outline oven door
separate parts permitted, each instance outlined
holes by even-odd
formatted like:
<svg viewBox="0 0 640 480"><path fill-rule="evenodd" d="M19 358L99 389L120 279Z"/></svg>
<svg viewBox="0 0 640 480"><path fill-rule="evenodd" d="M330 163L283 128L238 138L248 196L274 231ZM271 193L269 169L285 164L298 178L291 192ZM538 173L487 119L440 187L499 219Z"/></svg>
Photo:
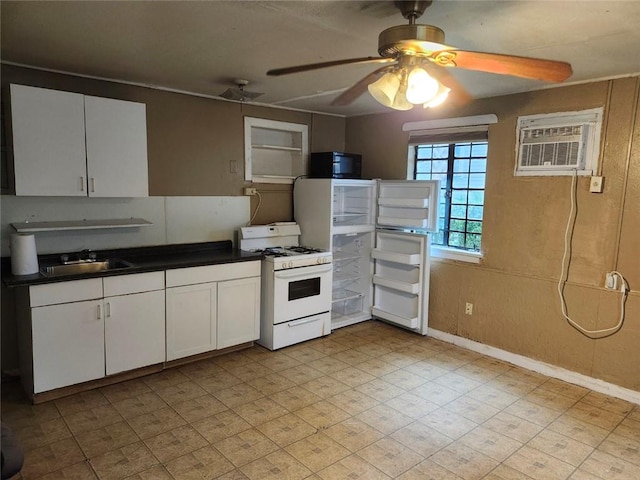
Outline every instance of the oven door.
<svg viewBox="0 0 640 480"><path fill-rule="evenodd" d="M273 299L274 313L274 324L280 323L329 311L331 307L332 264L324 264L277 271L274 272L274 295Z"/></svg>

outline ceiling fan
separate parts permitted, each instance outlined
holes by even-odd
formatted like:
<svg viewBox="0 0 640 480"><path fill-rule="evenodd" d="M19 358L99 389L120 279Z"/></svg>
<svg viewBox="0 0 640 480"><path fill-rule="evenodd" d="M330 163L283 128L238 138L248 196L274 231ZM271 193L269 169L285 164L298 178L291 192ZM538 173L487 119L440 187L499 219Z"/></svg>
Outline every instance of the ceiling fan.
<svg viewBox="0 0 640 480"><path fill-rule="evenodd" d="M399 110L407 110L420 103L426 108L441 104L452 91L459 102L463 103L470 99L469 95L446 69L453 67L551 82L562 82L572 74L571 64L565 62L526 57L463 50L444 44L444 31L435 26L415 23L433 0L423 1L394 1L395 5L409 22L408 25L400 25L386 29L380 33L378 47L379 57L366 57L331 61L269 70L266 75L277 76L343 65L372 63L385 65L370 73L338 96L331 105L349 105L368 89L374 98L383 105Z"/></svg>

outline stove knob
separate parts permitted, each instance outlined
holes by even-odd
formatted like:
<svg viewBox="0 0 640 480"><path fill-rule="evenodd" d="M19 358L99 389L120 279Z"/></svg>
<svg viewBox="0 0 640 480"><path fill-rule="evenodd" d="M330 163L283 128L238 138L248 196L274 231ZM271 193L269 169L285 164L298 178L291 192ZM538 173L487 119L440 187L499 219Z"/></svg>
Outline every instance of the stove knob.
<svg viewBox="0 0 640 480"><path fill-rule="evenodd" d="M287 264L288 263L284 262L282 263L282 267L280 268L285 269L287 268Z"/></svg>
<svg viewBox="0 0 640 480"><path fill-rule="evenodd" d="M289 261L288 266L289 268L293 268L293 261Z"/></svg>

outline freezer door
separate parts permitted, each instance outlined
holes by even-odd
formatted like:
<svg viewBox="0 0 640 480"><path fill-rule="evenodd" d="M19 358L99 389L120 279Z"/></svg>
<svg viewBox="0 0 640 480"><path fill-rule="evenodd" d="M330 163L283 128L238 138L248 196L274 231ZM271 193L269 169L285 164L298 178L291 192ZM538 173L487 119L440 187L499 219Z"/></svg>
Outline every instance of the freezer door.
<svg viewBox="0 0 640 480"><path fill-rule="evenodd" d="M429 276L429 236L399 232L377 231L376 236L376 247L371 254L374 260L374 274L373 278L374 294L373 316L414 331L423 335L427 335L428 323Z"/></svg>
<svg viewBox="0 0 640 480"><path fill-rule="evenodd" d="M384 228L390 228L431 232L437 231L439 187L439 180L382 181L378 182L378 205L377 226Z"/></svg>

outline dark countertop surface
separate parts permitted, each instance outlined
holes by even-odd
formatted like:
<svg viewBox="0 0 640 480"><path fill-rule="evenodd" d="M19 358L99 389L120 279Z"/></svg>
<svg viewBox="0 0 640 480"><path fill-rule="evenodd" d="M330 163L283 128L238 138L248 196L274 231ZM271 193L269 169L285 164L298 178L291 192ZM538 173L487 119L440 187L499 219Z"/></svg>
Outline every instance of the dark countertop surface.
<svg viewBox="0 0 640 480"><path fill-rule="evenodd" d="M107 259L117 259L129 262L132 266L124 268L117 268L98 272L69 275L46 276L41 273L30 275L16 276L11 274L11 265L9 257L3 257L1 263L2 282L9 287L16 287L92 278L158 271L171 269L259 260L263 258L263 254L244 251L234 248L230 240L224 241L140 247L109 250L98 250L94 251L98 260ZM56 254L38 255L39 268L50 265L59 264L62 253ZM73 259L77 252L72 252L68 255Z"/></svg>

